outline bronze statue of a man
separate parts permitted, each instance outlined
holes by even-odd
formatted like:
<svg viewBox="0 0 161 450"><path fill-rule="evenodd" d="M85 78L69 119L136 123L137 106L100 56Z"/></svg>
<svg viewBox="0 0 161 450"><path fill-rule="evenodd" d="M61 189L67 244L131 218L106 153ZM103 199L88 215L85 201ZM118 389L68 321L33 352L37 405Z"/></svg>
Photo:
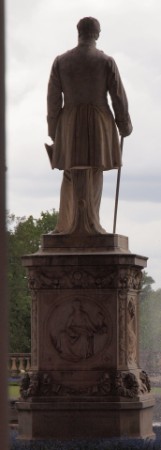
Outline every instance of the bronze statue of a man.
<svg viewBox="0 0 161 450"><path fill-rule="evenodd" d="M57 57L52 66L48 87L47 103L48 111L47 117L48 125L48 133L54 142L51 160L52 168L57 168L64 171L60 199L60 206L58 223L54 232L61 233L87 234L106 233L99 223L99 211L102 192L103 178L103 171L121 167L122 163L118 132L123 137L128 136L132 131L132 126L128 110L128 104L126 95L115 60L96 48L96 44L100 31L100 23L92 17L85 17L79 21L77 26L78 32L78 46ZM114 116L108 104L108 93L111 98Z"/></svg>

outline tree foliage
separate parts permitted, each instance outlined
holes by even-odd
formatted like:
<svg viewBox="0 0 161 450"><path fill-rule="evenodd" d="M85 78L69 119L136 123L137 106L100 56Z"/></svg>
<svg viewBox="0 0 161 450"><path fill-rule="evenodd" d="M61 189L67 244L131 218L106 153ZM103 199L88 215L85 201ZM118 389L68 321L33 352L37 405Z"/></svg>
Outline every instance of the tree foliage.
<svg viewBox="0 0 161 450"><path fill-rule="evenodd" d="M142 284L141 299L142 301L146 299L147 296L153 292L152 286L155 282L152 277L148 275L146 271L143 271Z"/></svg>
<svg viewBox="0 0 161 450"><path fill-rule="evenodd" d="M152 286L154 282L153 278L149 276L146 272L143 272L143 280L142 291L140 297L140 347L141 351L146 353L147 357L149 360L149 367L153 365L154 371L158 371L157 370L158 361L161 369L161 363L159 355L161 351L161 289L153 290Z"/></svg>
<svg viewBox="0 0 161 450"><path fill-rule="evenodd" d="M9 294L10 316L9 325L10 331L9 335L10 337L9 348L10 352L30 352L30 348L31 342L30 343L31 314L30 310L31 304L31 299L27 284L26 270L22 266L21 261L21 257L25 254L33 253L37 251L40 245L41 235L49 232L55 228L57 217L57 213L54 209L52 212L42 212L38 219L34 219L32 215L28 217L16 217L12 214L9 214L7 219L8 225L8 278Z"/></svg>

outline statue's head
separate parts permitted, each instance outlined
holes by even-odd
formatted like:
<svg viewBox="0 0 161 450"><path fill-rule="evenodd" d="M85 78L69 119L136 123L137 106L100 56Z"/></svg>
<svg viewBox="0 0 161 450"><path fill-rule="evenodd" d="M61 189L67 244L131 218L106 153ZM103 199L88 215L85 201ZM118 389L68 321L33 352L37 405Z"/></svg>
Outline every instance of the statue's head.
<svg viewBox="0 0 161 450"><path fill-rule="evenodd" d="M98 39L100 31L101 31L100 26L100 24L98 20L92 17L85 17L79 21L77 25L78 33L79 37L83 37L85 39L93 38L96 40Z"/></svg>

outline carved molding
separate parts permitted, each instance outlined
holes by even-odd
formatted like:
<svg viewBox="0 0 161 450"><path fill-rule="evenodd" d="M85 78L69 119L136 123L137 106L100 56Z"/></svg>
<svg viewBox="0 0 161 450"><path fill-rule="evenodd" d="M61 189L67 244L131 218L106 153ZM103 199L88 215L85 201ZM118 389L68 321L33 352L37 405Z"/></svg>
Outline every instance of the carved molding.
<svg viewBox="0 0 161 450"><path fill-rule="evenodd" d="M32 397L63 396L69 395L78 396L84 395L89 396L120 396L126 398L135 398L140 394L144 394L150 391L150 381L146 372L140 372L139 376L130 372L120 371L114 370L116 371L105 371L101 376L97 383L91 386L78 387L60 384L54 381L54 377L49 372L40 372L26 373L21 382L20 391L20 395L22 399L26 400Z"/></svg>
<svg viewBox="0 0 161 450"><path fill-rule="evenodd" d="M28 282L30 290L39 289L57 289L61 288L66 289L102 289L113 288L126 289L141 290L141 283L142 275L141 270L134 267L127 267L109 266L105 267L99 266L92 266L81 268L79 266L74 268L69 266L55 266L52 268L28 268Z"/></svg>

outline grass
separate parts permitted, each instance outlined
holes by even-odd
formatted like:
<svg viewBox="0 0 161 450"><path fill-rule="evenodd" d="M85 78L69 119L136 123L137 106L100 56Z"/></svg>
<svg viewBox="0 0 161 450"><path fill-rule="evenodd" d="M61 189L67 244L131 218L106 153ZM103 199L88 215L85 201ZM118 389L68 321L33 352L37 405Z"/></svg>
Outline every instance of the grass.
<svg viewBox="0 0 161 450"><path fill-rule="evenodd" d="M10 384L8 388L8 391L9 399L17 399L19 396L19 389L20 389L19 385L13 384L15 385Z"/></svg>
<svg viewBox="0 0 161 450"><path fill-rule="evenodd" d="M151 392L155 395L161 395L161 387L152 387Z"/></svg>

